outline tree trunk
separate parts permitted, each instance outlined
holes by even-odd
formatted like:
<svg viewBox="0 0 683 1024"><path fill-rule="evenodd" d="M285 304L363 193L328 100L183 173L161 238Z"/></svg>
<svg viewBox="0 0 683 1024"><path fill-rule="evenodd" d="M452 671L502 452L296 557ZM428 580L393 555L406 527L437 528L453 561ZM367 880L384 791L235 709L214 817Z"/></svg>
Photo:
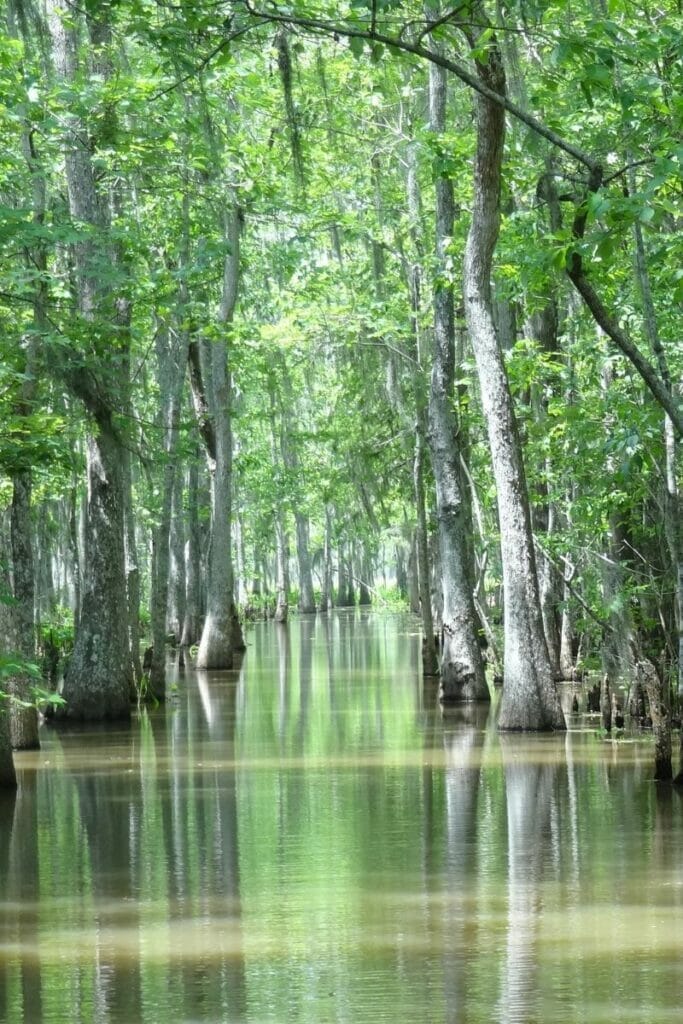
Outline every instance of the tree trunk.
<svg viewBox="0 0 683 1024"><path fill-rule="evenodd" d="M472 541L473 531L469 503L465 500L460 475L460 454L458 446L458 429L452 409L455 369L455 337L453 293L451 287L442 282L437 284L434 295L434 326L433 361L429 402L429 439L436 486L436 510L442 577L443 610L442 615L441 700L450 701L490 700L477 633L476 615L474 609L472 568L473 562ZM444 174L436 181L436 235L437 259L442 269L446 259L446 247L453 233L454 217L453 183ZM432 131L442 132L444 128L447 93L445 70L430 64L430 120Z"/></svg>
<svg viewBox="0 0 683 1024"><path fill-rule="evenodd" d="M347 590L346 585L345 546L343 541L339 540L337 547L337 588L334 602L336 607L344 607L346 603L346 596Z"/></svg>
<svg viewBox="0 0 683 1024"><path fill-rule="evenodd" d="M179 472L177 452L182 393L189 341L187 332L181 329L171 331L166 323L160 322L155 337L155 347L160 406L158 418L163 456L163 466L160 490L160 506L157 520L152 533L152 574L150 608L152 640L152 660L149 672L148 689L149 697L162 702L166 695L166 666L167 612L170 574L170 536L175 482ZM181 315L187 297L181 289ZM187 209L184 209L184 221L186 226ZM187 260L187 252L181 259Z"/></svg>
<svg viewBox="0 0 683 1024"><path fill-rule="evenodd" d="M624 590L622 561L624 556L623 531L617 515L613 511L608 518L609 532L607 536L607 551L600 563L604 607L609 609L609 629L605 630L602 647L602 658L604 670L614 682L621 680L630 685L635 675L635 665L632 651L633 635L633 625L627 597Z"/></svg>
<svg viewBox="0 0 683 1024"><path fill-rule="evenodd" d="M34 568L32 534L31 501L32 479L31 472L27 470L14 474L11 514L12 575L14 604L13 615L19 652L30 661L35 660L34 583ZM24 708L13 704L10 714L10 726L12 745L15 749L38 749L40 745L38 735L38 715L35 707ZM30 700L31 680L27 677L21 677L13 680L10 689L13 694L24 701Z"/></svg>
<svg viewBox="0 0 683 1024"><path fill-rule="evenodd" d="M421 329L422 305L422 276L421 259L423 255L420 194L419 189L415 146L410 146L408 153L407 191L411 234L415 255L412 265L408 269L408 285L411 303L412 365L411 374L415 420L415 441L413 463L413 485L416 513L416 528L414 540L414 552L417 580L417 605L413 610L420 615L422 622L422 655L423 677L433 677L439 673L432 609L431 574L425 479L428 428L423 366L428 357L425 352L424 333Z"/></svg>
<svg viewBox="0 0 683 1024"><path fill-rule="evenodd" d="M234 625L236 618L234 608L232 555L232 447L231 376L229 368L227 339L223 338L212 343L202 341L200 362L196 357L191 361L193 389L200 430L206 446L210 478L211 522L207 570L207 607L197 659L198 668L207 669L232 668L233 650L236 640ZM224 261L223 286L220 313L220 321L224 332L231 324L237 299L240 265L241 212L236 205L224 218L224 237L229 249ZM205 378L196 372L200 365Z"/></svg>
<svg viewBox="0 0 683 1024"><path fill-rule="evenodd" d="M551 665L556 676L560 674L560 635L558 615L560 577L557 570L543 553L537 550L539 590L544 631ZM528 333L538 344L541 351L555 358L559 357L558 333L559 327L558 305L553 296L549 296L543 307L530 315L527 329ZM541 500L537 502L532 521L535 535L549 539L556 531L557 511L553 502L549 499L547 483L542 482L536 486ZM531 398L535 419L543 424L548 421L548 389L531 384ZM552 465L550 459L545 459L545 466L540 466L541 474L552 478Z"/></svg>
<svg viewBox="0 0 683 1024"><path fill-rule="evenodd" d="M639 681L647 693L655 743L654 777L656 781L670 781L673 775L672 766L672 748L671 723L665 684L658 675L653 664L648 660L638 662L636 668Z"/></svg>
<svg viewBox="0 0 683 1024"><path fill-rule="evenodd" d="M83 604L74 650L65 676L63 694L66 704L59 715L77 719L128 718L132 671L128 633L127 600L125 573L124 532L123 448L111 414L120 398L119 385L111 370L114 355L125 363L127 335L120 339L115 328L116 307L110 282L102 280L102 269L116 262L110 242L108 206L99 194L92 156L98 144L77 114L66 116L65 166L70 213L75 222L91 227L88 237L72 246L79 311L86 324L97 321L98 329L88 332L86 353L60 349L62 364L55 372L63 373L73 393L82 401L96 425L87 442L88 499L86 508ZM57 0L48 0L49 24L58 78L70 87L81 73L77 65L78 41L70 11ZM87 23L95 60L99 60L110 40L107 9L88 12ZM108 132L115 131L113 115L105 125ZM106 78L105 66L95 69Z"/></svg>
<svg viewBox="0 0 683 1024"><path fill-rule="evenodd" d="M32 662L36 654L35 577L33 523L31 511L32 487L32 470L28 466L12 475L13 490L11 510L11 535L13 596L16 603L14 616L20 652ZM17 413L26 417L34 410L36 399L40 335L49 328L45 307L48 288L48 264L46 243L37 241L30 254L30 261L36 273L33 288L33 324L35 333L24 339L25 361ZM31 179L34 225L44 226L47 202L45 173L35 147L29 116L22 137L22 148ZM13 704L10 714L11 741L15 749L39 749L38 715L35 707L23 707ZM30 679L15 679L12 692L25 701L30 699ZM10 31L14 30L13 17L10 12Z"/></svg>
<svg viewBox="0 0 683 1024"><path fill-rule="evenodd" d="M349 544L347 548L348 554L345 567L346 591L346 598L343 605L350 607L355 607L356 601L352 554L353 552L353 546Z"/></svg>
<svg viewBox="0 0 683 1024"><path fill-rule="evenodd" d="M181 466L177 466L174 476L169 545L170 556L169 573L169 590L167 632L173 634L177 643L181 640L185 611L186 590L185 563L185 539L183 497L183 474Z"/></svg>
<svg viewBox="0 0 683 1024"><path fill-rule="evenodd" d="M671 421L667 418L665 425L665 441L667 450L666 467L665 524L665 531L673 569L675 597L675 619L677 631L677 654L678 658L677 689L679 698L683 699L683 503L677 482L676 461L677 448L680 448L680 442L677 443Z"/></svg>
<svg viewBox="0 0 683 1024"><path fill-rule="evenodd" d="M333 542L332 533L332 511L329 505L326 505L325 512L325 527L323 561L323 574L321 592L320 611L329 612L333 606L332 579L333 572L332 567L332 546Z"/></svg>
<svg viewBox="0 0 683 1024"><path fill-rule="evenodd" d="M75 482L74 480L69 497L69 548L71 556L72 576L74 591L73 609L74 625L74 630L77 631L80 618L80 613L82 600L81 596L82 586L82 564L79 521L81 504L79 500Z"/></svg>
<svg viewBox="0 0 683 1024"><path fill-rule="evenodd" d="M425 489L424 479L425 447L424 437L419 430L416 434L413 470L413 481L416 504L417 522L415 540L418 586L418 596L419 610L422 622L422 658L423 676L432 677L439 675L439 668L436 648L434 624L432 612L431 582Z"/></svg>
<svg viewBox="0 0 683 1024"><path fill-rule="evenodd" d="M188 472L188 509L187 513L188 527L188 535L185 553L185 575L186 583L185 614L180 645L188 647L196 643L200 637L201 621L199 594L199 584L201 572L201 553L199 511L199 471L198 456L191 459Z"/></svg>
<svg viewBox="0 0 683 1024"><path fill-rule="evenodd" d="M539 596L528 499L519 438L507 376L492 317L490 284L493 253L499 232L501 170L505 124L504 111L496 104L479 93L475 99L477 131L472 219L465 252L464 271L464 291L467 326L475 357L497 491L503 569L505 658L503 695L498 727L505 730L532 730L565 729L565 723L545 640ZM496 40L489 42L487 63L476 62L480 82L502 95L505 91L505 78Z"/></svg>
<svg viewBox="0 0 683 1024"><path fill-rule="evenodd" d="M276 589L277 593L275 615L275 622L286 623L288 618L289 606L288 600L289 594L289 546L287 532L282 520L282 513L278 512L275 523L276 543Z"/></svg>
<svg viewBox="0 0 683 1024"><path fill-rule="evenodd" d="M85 529L85 561L83 585L83 606L74 648L66 673L62 695L66 703L59 715L77 719L122 718L130 715L131 668L128 628L124 549L123 464L121 444L104 421L97 435L88 438L87 454L88 496Z"/></svg>
<svg viewBox="0 0 683 1024"><path fill-rule="evenodd" d="M132 469L130 452L124 450L124 508L125 526L124 541L129 640L134 689L139 686L142 678L142 666L140 656L140 574L135 533L135 523L132 496Z"/></svg>
<svg viewBox="0 0 683 1024"><path fill-rule="evenodd" d="M299 581L299 610L304 613L314 613L316 609L313 586L310 551L309 528L309 517L299 512L295 512L295 519L297 550L297 557Z"/></svg>
<svg viewBox="0 0 683 1024"><path fill-rule="evenodd" d="M410 610L413 614L420 615L420 595L417 554L416 537L414 533L411 541L407 566L408 592L408 601Z"/></svg>
<svg viewBox="0 0 683 1024"><path fill-rule="evenodd" d="M197 659L197 668L208 669L231 668L233 663L233 583L231 521L232 488L232 432L230 408L230 393L231 389L226 341L218 341L204 346L211 368L208 380L213 396L213 418L215 434L215 458L209 460L211 517L210 540L208 555L207 609Z"/></svg>
<svg viewBox="0 0 683 1024"><path fill-rule="evenodd" d="M365 545L362 545L359 563L359 606L370 606L372 602L371 593L371 589L373 582L373 568L372 559L367 550Z"/></svg>
<svg viewBox="0 0 683 1024"><path fill-rule="evenodd" d="M0 789L7 789L16 788L17 784L16 774L12 752L10 729L10 719L6 708L0 709Z"/></svg>

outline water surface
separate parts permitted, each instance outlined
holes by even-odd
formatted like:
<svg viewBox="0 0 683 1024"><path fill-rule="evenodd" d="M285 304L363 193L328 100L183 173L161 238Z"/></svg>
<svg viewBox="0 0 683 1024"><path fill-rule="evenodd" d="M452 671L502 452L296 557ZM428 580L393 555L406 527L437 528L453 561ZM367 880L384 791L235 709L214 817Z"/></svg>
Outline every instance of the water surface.
<svg viewBox="0 0 683 1024"><path fill-rule="evenodd" d="M253 627L243 668L229 673L177 672L174 696L164 708L142 713L124 728L43 729L41 752L17 754L20 792L0 805L0 1021L33 1024L166 1024L172 1022L485 1024L679 1022L683 987L683 803L675 793L652 784L650 741L603 743L590 724L575 718L566 737L498 737L476 709L444 713L419 679L419 639L413 618L354 612Z"/></svg>

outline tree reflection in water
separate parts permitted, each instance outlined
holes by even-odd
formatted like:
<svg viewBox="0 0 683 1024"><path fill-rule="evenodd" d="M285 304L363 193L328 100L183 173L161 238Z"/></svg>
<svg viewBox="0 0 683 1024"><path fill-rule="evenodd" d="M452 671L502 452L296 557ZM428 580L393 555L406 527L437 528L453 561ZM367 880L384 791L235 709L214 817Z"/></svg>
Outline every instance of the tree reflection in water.
<svg viewBox="0 0 683 1024"><path fill-rule="evenodd" d="M530 760L526 737L501 734L500 741L504 768L508 842L508 923L506 948L501 970L501 993L497 1016L501 1024L530 1024L540 1019L538 970L540 959L538 950L539 922L542 905L541 891L547 865L552 858L552 821L558 763Z"/></svg>

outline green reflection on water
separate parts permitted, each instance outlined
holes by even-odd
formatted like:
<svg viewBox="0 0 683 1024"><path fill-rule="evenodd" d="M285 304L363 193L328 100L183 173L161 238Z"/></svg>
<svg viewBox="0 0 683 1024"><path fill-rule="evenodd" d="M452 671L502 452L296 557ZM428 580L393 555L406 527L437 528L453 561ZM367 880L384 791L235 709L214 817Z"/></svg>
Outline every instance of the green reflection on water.
<svg viewBox="0 0 683 1024"><path fill-rule="evenodd" d="M603 744L588 729L561 737L502 737L486 726L487 710L465 709L444 714L419 680L419 639L412 619L343 612L324 618L255 626L241 673L180 673L177 701L118 730L45 731L42 752L17 756L22 784L17 798L0 803L0 1020L14 1022L299 1022L537 1022L679 1021L683 982L680 851L683 817L679 796L651 784L649 743Z"/></svg>

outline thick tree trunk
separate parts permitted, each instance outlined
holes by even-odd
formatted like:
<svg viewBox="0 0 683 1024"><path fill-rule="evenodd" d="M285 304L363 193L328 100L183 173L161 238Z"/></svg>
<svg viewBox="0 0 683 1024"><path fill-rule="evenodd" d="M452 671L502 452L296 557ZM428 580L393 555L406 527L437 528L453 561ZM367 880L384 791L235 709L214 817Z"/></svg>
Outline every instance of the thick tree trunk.
<svg viewBox="0 0 683 1024"><path fill-rule="evenodd" d="M333 571L332 566L332 549L333 545L332 528L332 511L329 505L326 505L325 512L325 527L323 561L323 574L321 592L320 610L324 612L329 612L333 605L332 582Z"/></svg>
<svg viewBox="0 0 683 1024"><path fill-rule="evenodd" d="M658 675L653 664L647 660L637 662L637 673L639 681L647 694L655 744L654 777L656 781L671 781L673 775L672 766L672 741L670 716L665 684Z"/></svg>
<svg viewBox="0 0 683 1024"><path fill-rule="evenodd" d="M452 409L455 369L454 305L452 288L442 282L437 284L434 296L434 332L433 361L429 402L429 439L436 486L436 512L440 553L443 606L442 617L441 700L448 701L490 700L477 633L476 615L474 610L472 569L473 561L472 541L473 531L469 504L464 497L460 472L460 457L457 426ZM446 247L453 233L454 202L452 181L443 175L436 182L436 233L437 259L443 268L446 258ZM433 131L443 131L447 93L445 70L434 65L430 65L430 123Z"/></svg>
<svg viewBox="0 0 683 1024"><path fill-rule="evenodd" d="M560 674L560 634L557 609L559 604L558 583L558 571L541 552L538 569L539 581L539 597L540 601L544 634L551 666L556 676ZM547 519L544 534L546 538L551 537L554 531L554 508L550 505L547 509Z"/></svg>
<svg viewBox="0 0 683 1024"><path fill-rule="evenodd" d="M121 445L105 422L101 422L98 436L88 438L87 456L88 496L85 529L85 561L83 587L83 606L74 648L66 673L62 695L67 703L59 715L76 719L120 718L129 716L132 667L130 658L124 552L123 465Z"/></svg>
<svg viewBox="0 0 683 1024"><path fill-rule="evenodd" d="M414 533L411 541L407 566L408 592L408 601L410 610L413 614L420 615L420 593L416 541L416 537Z"/></svg>
<svg viewBox="0 0 683 1024"><path fill-rule="evenodd" d="M423 675L429 677L437 676L439 672L432 607L431 588L431 578L424 478L425 446L424 438L418 434L416 437L413 470L414 491L416 500L417 522L415 541L418 582L419 607L422 624L422 657Z"/></svg>
<svg viewBox="0 0 683 1024"><path fill-rule="evenodd" d="M133 682L135 687L139 687L142 677L142 667L140 655L140 576L135 529L132 495L132 466L129 452L124 450L124 502L125 528L124 541L129 640Z"/></svg>
<svg viewBox="0 0 683 1024"><path fill-rule="evenodd" d="M493 324L490 287L492 258L499 231L501 170L505 124L503 109L479 93L475 99L477 131L472 219L465 252L464 271L464 294L467 325L475 356L497 490L503 568L505 653L504 687L498 728L506 730L532 730L565 729L565 723L545 641L540 604L527 491L520 444L505 367ZM480 81L500 94L505 93L505 79L496 41L488 43L488 63L476 63Z"/></svg>
<svg viewBox="0 0 683 1024"><path fill-rule="evenodd" d="M152 638L152 660L149 672L148 694L153 700L164 701L166 694L166 665L167 613L170 573L170 544L173 497L176 479L179 473L177 451L182 392L188 348L187 332L180 330L170 331L167 324L161 323L156 331L155 342L160 408L158 418L164 458L160 490L160 506L152 537L153 553L150 610Z"/></svg>
<svg viewBox="0 0 683 1024"><path fill-rule="evenodd" d="M665 439L667 451L666 468L665 529L674 576L675 606L674 612L677 631L677 654L678 658L677 689L679 698L683 700L683 501L677 484L676 457L680 442L677 444L671 421L667 418L665 425Z"/></svg>
<svg viewBox="0 0 683 1024"><path fill-rule="evenodd" d="M3 707L0 711L0 789L9 789L16 788L17 784L16 772L13 759L10 730L10 719L6 708Z"/></svg>
<svg viewBox="0 0 683 1024"><path fill-rule="evenodd" d="M13 475L13 489L11 515L12 574L14 605L13 614L19 653L32 662L35 657L34 565L32 535L31 501L32 479L30 471L23 471ZM38 735L38 715L35 707L24 708L13 704L10 715L10 723L12 744L15 749L38 749L40 745ZM30 678L22 677L12 681L11 692L24 701L30 700Z"/></svg>
<svg viewBox="0 0 683 1024"><path fill-rule="evenodd" d="M352 555L353 549L353 545L348 545L348 555L345 566L346 592L346 598L344 602L345 606L350 607L354 607L356 603L355 582L353 568L353 559Z"/></svg>
<svg viewBox="0 0 683 1024"><path fill-rule="evenodd" d="M213 395L213 418L215 433L215 459L209 461L211 513L211 528L208 558L207 609L197 659L197 667L204 669L231 668L233 663L233 581L231 519L232 497L232 431L230 405L231 388L226 341L218 341L205 347L211 367L210 383Z"/></svg>
<svg viewBox="0 0 683 1024"><path fill-rule="evenodd" d="M603 599L605 607L609 609L609 629L605 630L602 647L603 668L614 684L621 679L627 684L631 683L635 675L635 665L632 651L633 637L633 624L627 598L624 590L623 569L624 548L622 527L616 514L612 512L609 517L609 532L606 539L607 551L600 563Z"/></svg>
<svg viewBox="0 0 683 1024"><path fill-rule="evenodd" d="M81 596L82 586L82 562L79 525L81 504L78 498L75 481L74 480L69 498L69 549L71 557L72 577L74 592L73 606L74 624L74 630L77 631L80 618L80 613L82 600Z"/></svg>
<svg viewBox="0 0 683 1024"><path fill-rule="evenodd" d="M87 336L88 353L64 351L64 364L55 371L64 374L73 393L82 401L96 424L87 444L88 499L86 508L83 604L74 649L65 678L63 694L66 704L59 715L79 719L128 717L132 670L129 647L124 545L124 452L111 414L121 398L120 384L111 373L114 354L127 366L127 333L121 341L115 327L117 311L111 286L102 280L102 269L116 262L110 242L108 204L99 194L92 153L98 142L75 113L66 118L65 166L70 214L77 223L89 225L88 237L72 246L79 309L84 322L99 325ZM70 10L58 0L49 0L48 11L56 70L61 81L69 87L81 72L77 65L78 42ZM95 60L102 63L95 70L106 78L106 47L110 40L106 9L90 10L86 19ZM112 116L105 127L108 132L115 132L115 120Z"/></svg>
<svg viewBox="0 0 683 1024"><path fill-rule="evenodd" d="M233 663L233 649L240 637L236 637L233 586L232 545L232 445L231 376L229 368L227 339L223 338L212 343L202 342L202 351L206 388L202 389L201 378L193 377L193 388L200 429L207 448L207 458L210 476L211 528L207 567L207 591L206 612L197 659L197 668L208 669L231 668ZM240 265L241 212L236 206L224 217L224 234L229 250L225 258L220 316L223 331L230 328L237 299Z"/></svg>
<svg viewBox="0 0 683 1024"><path fill-rule="evenodd" d="M559 669L563 679L569 680L573 678L575 665L573 648L575 631L574 622L574 614L570 600L571 596L566 582L563 587L563 607L561 615L560 634Z"/></svg>
<svg viewBox="0 0 683 1024"><path fill-rule="evenodd" d="M13 488L10 521L12 575L12 592L15 604L12 616L16 633L18 651L29 661L34 661L36 652L36 609L33 523L31 507L33 481L31 468L27 466L12 475ZM37 237L27 256L35 279L32 286L33 330L22 341L24 360L20 397L15 412L21 416L28 416L35 411L36 403L41 335L50 328L46 314L48 286L48 244ZM44 226L47 204L47 187L45 170L36 147L34 127L27 111L22 136L22 148L31 183L34 226L40 229ZM14 749L39 749L37 711L35 707L22 707L13 703L10 714L10 731ZM24 701L30 700L30 678L12 680L11 692ZM16 19L17 11L10 4L8 12L8 27L11 34L17 37L21 34ZM31 43L26 37L24 41L28 51ZM24 31L27 25L20 19Z"/></svg>
<svg viewBox="0 0 683 1024"><path fill-rule="evenodd" d="M314 613L316 609L313 586L310 551L309 528L309 518L300 512L295 512L295 520L297 551L297 558L299 582L299 611L306 613Z"/></svg>
<svg viewBox="0 0 683 1024"><path fill-rule="evenodd" d="M167 626L168 633L174 635L176 642L180 642L181 638L185 614L186 587L184 510L183 505L183 470L177 466L174 479L169 544L170 557L169 568L169 592Z"/></svg>
<svg viewBox="0 0 683 1024"><path fill-rule="evenodd" d="M199 584L201 572L201 552L199 510L199 468L197 458L193 458L190 463L188 474L188 508L187 512L188 532L185 554L185 575L186 583L185 614L180 645L188 647L196 643L200 637L201 625L201 618Z"/></svg>
<svg viewBox="0 0 683 1024"><path fill-rule="evenodd" d="M150 607L152 654L147 686L147 693L152 700L163 701L166 695L166 619L169 567L167 521L167 510L162 496L162 506L160 512L160 522L152 531L152 549Z"/></svg>
<svg viewBox="0 0 683 1024"><path fill-rule="evenodd" d="M289 545L287 533L282 520L282 513L278 512L275 523L276 543L276 598L275 621L281 623L287 623L289 611Z"/></svg>
<svg viewBox="0 0 683 1024"><path fill-rule="evenodd" d="M423 675L430 678L439 674L432 609L431 578L425 473L427 458L427 439L428 431L426 403L421 365L423 360L420 327L421 305L421 269L416 261L410 271L411 317L411 331L414 341L413 350L414 366L412 372L413 397L415 408L415 442L413 464L413 484L417 522L414 543L417 583L417 606L414 610L420 615L422 623L422 657ZM419 252L419 196L415 163L412 158L409 165L408 186L409 205L414 243Z"/></svg>
<svg viewBox="0 0 683 1024"><path fill-rule="evenodd" d="M544 631L552 668L556 676L560 674L560 635L558 614L560 577L556 568L545 555L537 550L539 589ZM543 307L530 315L527 331L543 352L558 359L558 338L559 320L557 302L550 296ZM537 486L540 492L532 522L535 535L549 539L556 531L557 511L553 502L548 497L548 488L544 482ZM548 391L531 384L531 399L536 420L545 423L548 415ZM545 469L548 478L552 477L551 459L545 459L545 466L539 467L542 475Z"/></svg>
<svg viewBox="0 0 683 1024"><path fill-rule="evenodd" d="M372 604L371 591L374 577L372 559L364 545L362 545L359 563L359 606L368 606Z"/></svg>

